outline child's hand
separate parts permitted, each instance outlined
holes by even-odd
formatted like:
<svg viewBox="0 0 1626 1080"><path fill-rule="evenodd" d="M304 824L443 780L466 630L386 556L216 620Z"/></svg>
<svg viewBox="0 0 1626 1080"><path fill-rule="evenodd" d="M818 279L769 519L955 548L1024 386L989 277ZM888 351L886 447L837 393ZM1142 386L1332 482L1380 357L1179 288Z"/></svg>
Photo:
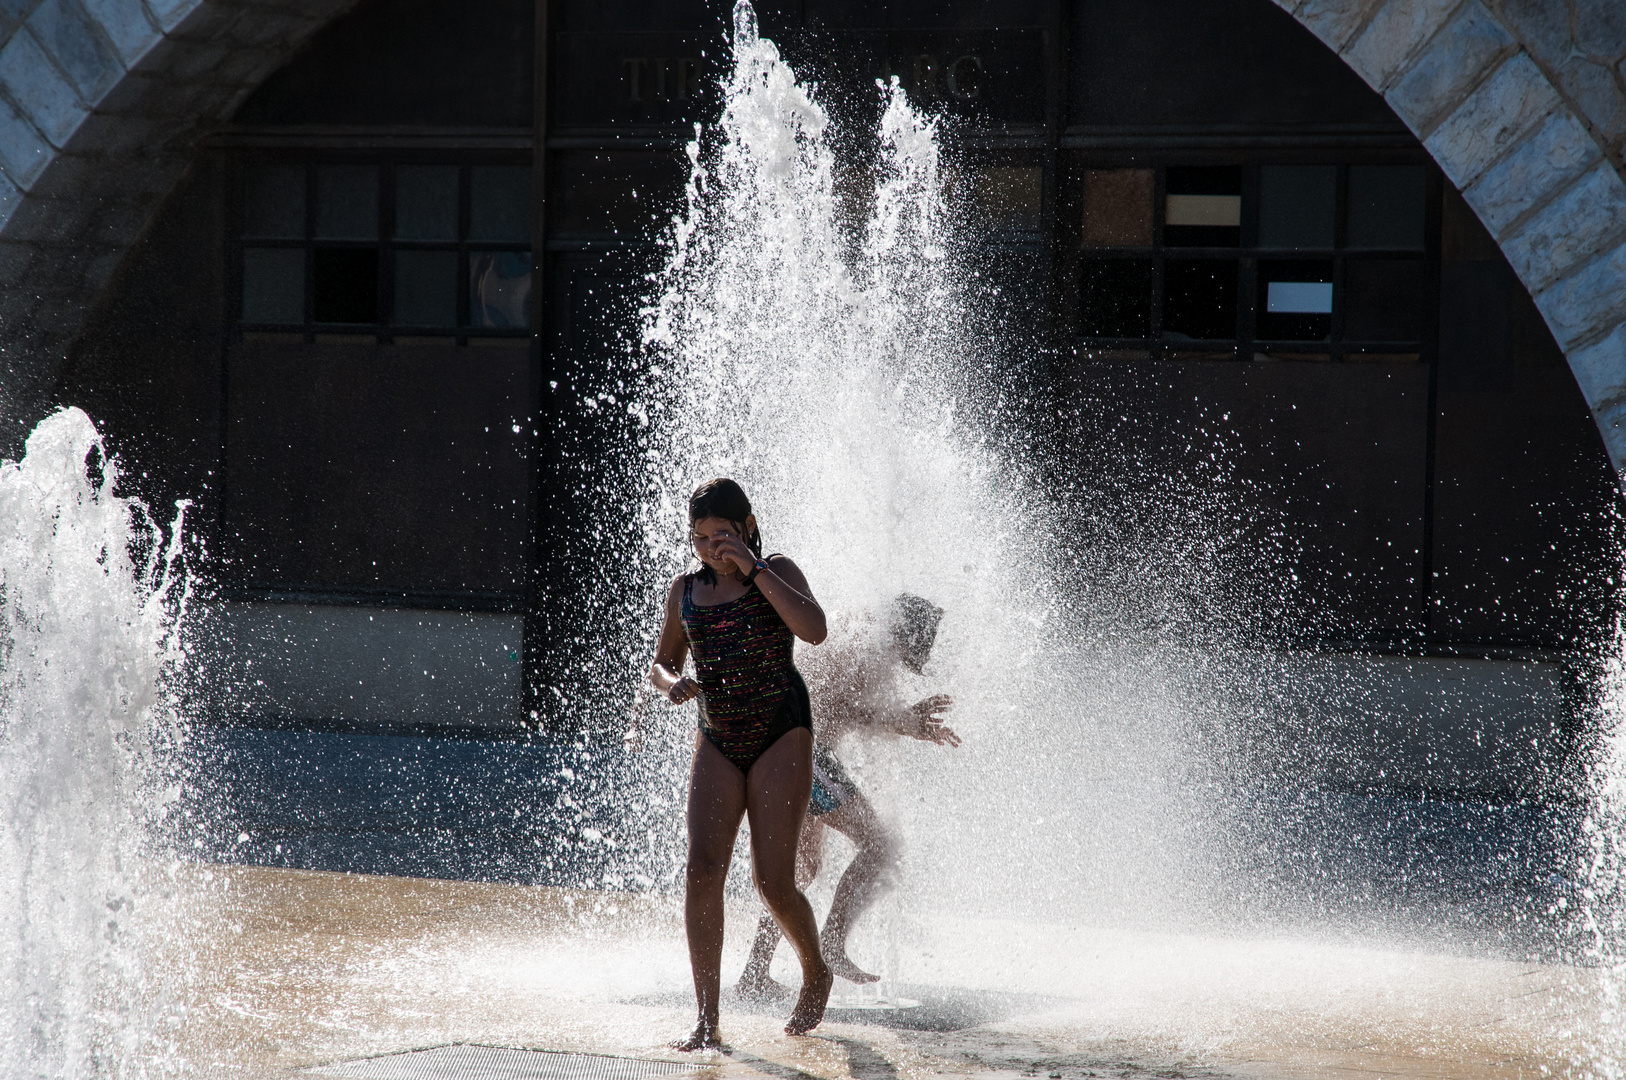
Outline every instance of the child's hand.
<svg viewBox="0 0 1626 1080"><path fill-rule="evenodd" d="M915 716L918 726L911 734L916 738L942 745L957 747L962 744L959 736L943 722L939 714L945 713L953 708L953 700L949 695L939 694L922 700L909 707L909 711Z"/></svg>
<svg viewBox="0 0 1626 1080"><path fill-rule="evenodd" d="M685 676L672 685L666 696L672 704L680 705L695 698L700 692L699 684L692 678Z"/></svg>
<svg viewBox="0 0 1626 1080"><path fill-rule="evenodd" d="M741 575L748 575L755 566L756 556L741 537L731 532L724 532L713 542L714 557L726 567L728 562L732 562L736 568L735 572Z"/></svg>

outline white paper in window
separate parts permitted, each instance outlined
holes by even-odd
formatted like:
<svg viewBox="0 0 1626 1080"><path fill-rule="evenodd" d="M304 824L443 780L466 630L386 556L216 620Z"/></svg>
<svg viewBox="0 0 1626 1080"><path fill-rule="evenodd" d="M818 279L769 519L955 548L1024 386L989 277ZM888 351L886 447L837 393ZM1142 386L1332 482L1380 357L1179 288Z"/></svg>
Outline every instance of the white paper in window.
<svg viewBox="0 0 1626 1080"><path fill-rule="evenodd" d="M1267 311L1271 313L1296 314L1331 314L1333 301L1333 285L1329 282L1269 282L1267 293Z"/></svg>

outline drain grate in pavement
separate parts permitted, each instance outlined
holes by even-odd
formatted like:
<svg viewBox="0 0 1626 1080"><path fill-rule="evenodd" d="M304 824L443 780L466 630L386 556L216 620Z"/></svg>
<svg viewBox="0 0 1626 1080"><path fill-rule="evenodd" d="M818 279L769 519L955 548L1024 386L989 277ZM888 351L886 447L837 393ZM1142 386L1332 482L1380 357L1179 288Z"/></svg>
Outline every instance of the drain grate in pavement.
<svg viewBox="0 0 1626 1080"><path fill-rule="evenodd" d="M316 1075L354 1080L651 1080L695 1072L698 1066L681 1063L564 1052L527 1050L471 1044L455 1044L321 1066L307 1071Z"/></svg>

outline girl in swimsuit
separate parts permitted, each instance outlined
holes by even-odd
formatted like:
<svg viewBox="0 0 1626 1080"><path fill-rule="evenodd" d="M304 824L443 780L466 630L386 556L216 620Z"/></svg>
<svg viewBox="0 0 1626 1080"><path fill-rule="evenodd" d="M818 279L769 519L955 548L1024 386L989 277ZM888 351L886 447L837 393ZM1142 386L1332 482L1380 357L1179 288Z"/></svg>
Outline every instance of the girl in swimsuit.
<svg viewBox="0 0 1626 1080"><path fill-rule="evenodd" d="M794 637L816 645L826 637L826 618L797 565L782 555L763 558L757 524L745 493L735 481L718 478L699 487L690 499L690 535L701 564L699 571L679 575L670 586L661 634L650 675L652 685L676 705L699 697L700 707L687 813L689 848L686 870L685 920L698 1010L696 1029L673 1047L684 1050L721 1047L718 1025L725 882L741 817L749 818L754 879L761 898L801 959L804 982L785 1032L804 1035L821 1022L834 977L821 955L815 915L795 881L797 841L808 805L812 780L812 731L807 688L792 662ZM696 678L682 676L686 656L693 653Z"/></svg>

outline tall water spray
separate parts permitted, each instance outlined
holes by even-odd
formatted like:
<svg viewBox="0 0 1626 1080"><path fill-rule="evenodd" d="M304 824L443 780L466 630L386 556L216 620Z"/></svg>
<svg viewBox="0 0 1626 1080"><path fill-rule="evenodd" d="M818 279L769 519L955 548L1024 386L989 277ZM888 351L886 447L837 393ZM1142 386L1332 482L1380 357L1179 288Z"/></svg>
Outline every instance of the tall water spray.
<svg viewBox="0 0 1626 1080"><path fill-rule="evenodd" d="M177 632L188 601L180 557L181 516L164 532L139 502L118 494L118 472L89 417L67 408L44 420L28 439L23 460L0 463L0 699L0 1065L5 1077L157 1076L167 1071L164 988L148 966L175 929L153 854L154 831L179 793L165 767L183 734L170 691L182 660Z"/></svg>
<svg viewBox="0 0 1626 1080"><path fill-rule="evenodd" d="M980 500L986 466L955 441L952 379L961 296L945 256L938 151L931 123L913 110L895 83L887 92L873 204L855 257L840 224L843 210L834 191L828 117L766 39L756 38L752 11L743 3L736 8L735 70L729 83L718 152L702 161L698 142L692 144L687 217L677 224L658 302L649 314L645 340L667 394L651 399L657 427L656 489L660 497L650 535L674 560L672 516L696 475L733 474L752 492L771 541L823 573L819 590L840 602L908 584L923 589L950 564L957 578L980 576L965 568L986 554L963 546L951 555L954 516L974 514L995 530L1004 525Z"/></svg>
<svg viewBox="0 0 1626 1080"><path fill-rule="evenodd" d="M936 120L913 107L896 81L877 88L882 107L863 193L835 183L835 121L757 29L745 0L735 7L734 64L718 129L691 142L686 211L675 222L644 326L650 434L643 526L653 562L670 578L687 559L683 511L689 489L715 474L738 478L753 499L766 547L796 558L827 610L873 612L907 589L948 609L927 677L904 691L953 693L966 746L958 752L909 743L867 757L863 746L848 748L871 796L905 831L915 895L898 902L982 908L1146 913L1146 902L1175 905L1212 877L1190 863L1204 850L1202 796L1170 801L1166 786L1189 779L1182 730L1191 720L1192 681L1139 657L1129 664L1079 644L1075 598L1059 585L1056 508L1026 466L1001 454L984 405L995 393L986 343L973 331L977 306L1002 302L976 272L976 247L955 232ZM1091 604L1103 616L1115 601L1106 589Z"/></svg>

